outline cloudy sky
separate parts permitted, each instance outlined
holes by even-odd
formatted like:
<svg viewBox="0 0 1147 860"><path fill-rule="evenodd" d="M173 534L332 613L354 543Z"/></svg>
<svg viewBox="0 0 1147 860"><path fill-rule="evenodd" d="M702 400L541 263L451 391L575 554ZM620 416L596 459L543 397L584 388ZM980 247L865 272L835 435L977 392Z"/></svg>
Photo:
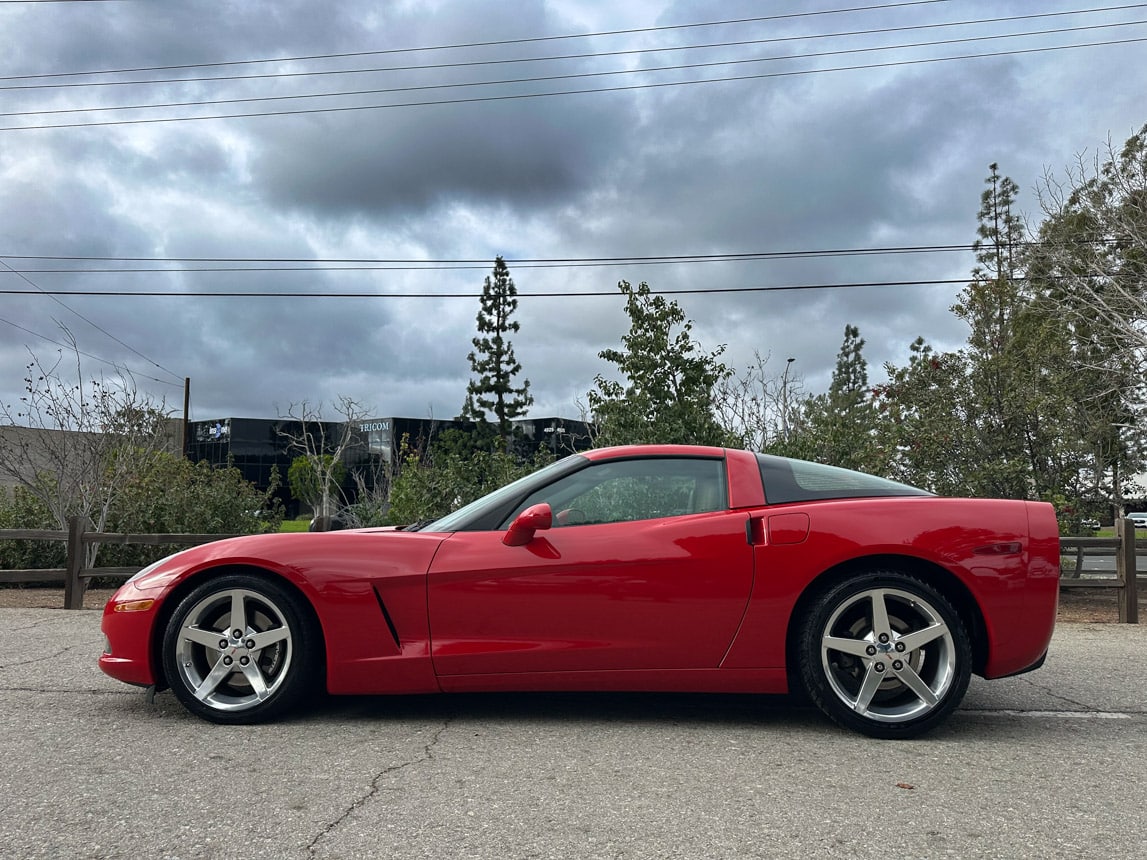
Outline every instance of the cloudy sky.
<svg viewBox="0 0 1147 860"><path fill-rule="evenodd" d="M727 343L727 362L742 367L759 351L778 373L791 356L809 391L824 390L847 322L859 325L874 378L885 361L902 362L918 334L942 349L959 347L966 334L948 308L972 265L970 245L985 174L993 161L1023 188L1022 210L1038 221L1037 182L1108 141L1121 143L1147 121L1147 4L1068 0L942 0L884 3L874 0L403 0L118 0L0 2L0 401L17 399L29 352L50 359L65 328L77 339L89 373L126 365L145 390L181 407L183 378L191 377L191 418L283 415L291 403L352 396L378 416L453 417L463 402L478 294L497 254L506 258L521 296L514 346L537 399L532 414L576 416L596 374L610 371L596 353L617 345L628 324L616 286L621 279L675 292L706 349ZM929 252L825 255L808 252L910 248ZM767 288L871 283L884 285L786 291Z"/></svg>

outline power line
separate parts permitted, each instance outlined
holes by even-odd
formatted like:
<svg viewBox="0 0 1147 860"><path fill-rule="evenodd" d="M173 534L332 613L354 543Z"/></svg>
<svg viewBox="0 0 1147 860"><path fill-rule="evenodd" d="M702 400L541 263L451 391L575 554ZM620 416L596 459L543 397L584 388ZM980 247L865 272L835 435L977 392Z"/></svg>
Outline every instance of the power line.
<svg viewBox="0 0 1147 860"><path fill-rule="evenodd" d="M0 258L11 260L42 261L89 261L179 263L237 263L232 266L165 266L38 268L21 270L39 274L90 274L299 271L423 271L486 270L492 263L488 259L454 260L401 259L207 258L99 257L22 256L3 254ZM580 268L645 265L678 265L694 263L749 262L776 260L962 252L974 251L974 245L952 245L753 252L699 255L641 256L590 258L562 258L506 259L507 265L517 269ZM273 265L250 265L264 262Z"/></svg>
<svg viewBox="0 0 1147 860"><path fill-rule="evenodd" d="M29 126L0 127L0 131L20 131L77 128L87 128L281 116L310 115L324 113L341 113L402 108L502 102L575 95L646 90L738 81L773 79L818 74L902 67L965 60L1017 56L1075 49L1147 42L1147 36L1123 39L984 53L844 66L826 69L797 70L702 79L534 93L521 93L479 97L469 97L413 102L224 114L147 118L91 122L60 123Z"/></svg>
<svg viewBox="0 0 1147 860"><path fill-rule="evenodd" d="M118 369L124 366L114 361L100 357L79 349L71 344L65 344L46 335L36 332L10 320L0 317L0 323L4 323L28 334L46 341L52 344L69 350L74 349L76 353L83 356ZM177 386L183 384L153 377L146 374L136 372L124 367L131 375L147 379L165 385Z"/></svg>
<svg viewBox="0 0 1147 860"><path fill-rule="evenodd" d="M714 254L652 255L643 256L631 255L608 257L503 258L507 265L519 265L533 263L570 263L634 261L680 261L757 257L820 256L974 250L974 244L894 246L863 248L822 249L734 252ZM86 256L74 255L21 255L0 253L0 258L17 260L167 262L266 262L377 263L433 264L480 263L489 266L493 262L487 258L310 258L288 257L281 258L223 257ZM1026 241L1025 245L1041 244Z"/></svg>
<svg viewBox="0 0 1147 860"><path fill-rule="evenodd" d="M187 266L32 268L20 270L32 273L85 274L305 271L427 271L488 269L492 261L486 258L304 258L104 256L0 254L0 259L33 262L94 262L188 264L231 263L235 266ZM710 254L634 255L603 257L503 258L510 268L572 268L639 265L678 265L696 263L749 262L847 257L974 252L976 244L951 244L751 251ZM1115 240L1095 239L1080 244L1109 245ZM1027 247L1038 247L1046 243L1034 241L1015 243Z"/></svg>
<svg viewBox="0 0 1147 860"><path fill-rule="evenodd" d="M1017 33L937 40L886 46L875 46L781 56L723 60L631 69L573 73L494 80L415 85L336 92L156 103L150 104L68 108L0 113L0 117L16 117L154 109L290 101L440 90L587 79L700 69L840 56L993 41L1007 39L1111 29L1147 24L1147 20L1049 29Z"/></svg>
<svg viewBox="0 0 1147 860"><path fill-rule="evenodd" d="M109 338L155 367L178 379L183 378L142 353L111 333L101 326L55 297L58 293L43 289L24 274L8 265L4 260L0 258L0 265L30 285L37 292L49 297L62 307ZM26 295L29 291L19 291Z"/></svg>
<svg viewBox="0 0 1147 860"><path fill-rule="evenodd" d="M301 71L203 77L162 78L138 80L104 81L0 86L0 91L33 90L156 85L160 84L247 81L408 71L424 71L624 56L809 41L858 36L878 35L936 29L1023 21L1144 8L1147 2L1117 6L935 23L779 37L607 51L588 52L537 57L527 57L366 68ZM1065 32L1093 28L1080 27L1003 35L996 38ZM1116 22L1095 27L1112 27L1143 22ZM178 104L207 104L223 102L191 102ZM0 80L10 80L18 78L0 76ZM933 42L921 44L945 44L949 42Z"/></svg>
<svg viewBox="0 0 1147 860"><path fill-rule="evenodd" d="M888 10L906 7L933 5L950 2L950 0L905 0L907 1L836 9L691 23L584 33L497 40L356 52L336 53L159 66L6 76L0 76L0 80L28 80L45 78L134 73L183 69L212 68L225 66L308 61L448 50L515 45L620 35L631 35L688 29L795 19L870 11Z"/></svg>
<svg viewBox="0 0 1147 860"><path fill-rule="evenodd" d="M242 298L379 299L475 299L481 296L480 292L420 292L414 293L263 291L191 291L183 292L159 291L86 290L51 290L49 294L91 297ZM670 296L676 295L828 290L873 287L939 286L970 283L968 278L896 281L881 281L846 283L780 285L741 287L712 287L665 290L650 290L655 294ZM572 298L617 296L619 292L615 289L600 291L517 292L519 298ZM31 291L0 289L0 294L32 295Z"/></svg>

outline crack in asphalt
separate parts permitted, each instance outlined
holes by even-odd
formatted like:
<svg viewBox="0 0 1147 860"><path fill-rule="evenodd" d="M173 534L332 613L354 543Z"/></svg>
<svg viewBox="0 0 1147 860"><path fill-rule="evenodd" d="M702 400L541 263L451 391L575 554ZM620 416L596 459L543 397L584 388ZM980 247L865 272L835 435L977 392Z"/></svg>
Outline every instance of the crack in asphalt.
<svg viewBox="0 0 1147 860"><path fill-rule="evenodd" d="M1062 702L1084 711L1094 711L1103 710L1097 708L1093 705L1077 701L1062 695L1051 688L1040 684L1029 678L1021 678L1019 679L1036 690Z"/></svg>
<svg viewBox="0 0 1147 860"><path fill-rule="evenodd" d="M429 741L424 745L422 756L412 760L393 765L384 769L372 778L368 791L356 800L337 818L326 825L307 846L307 854L312 857L316 856L318 845L346 821L352 815L377 795L381 789L380 785L383 779L398 772L433 759L433 749L439 742L441 737L450 726L451 720L447 719L435 732Z"/></svg>
<svg viewBox="0 0 1147 860"><path fill-rule="evenodd" d="M79 643L67 647L55 652L37 657L32 659L9 663L0 664L0 671L13 668L41 663L55 660L67 653L81 649L102 648L102 643L98 640L94 640L90 642Z"/></svg>
<svg viewBox="0 0 1147 860"><path fill-rule="evenodd" d="M39 621L22 627L6 627L5 631L9 633L18 633L36 629L42 625Z"/></svg>
<svg viewBox="0 0 1147 860"><path fill-rule="evenodd" d="M138 691L128 689L122 690L108 690L65 688L31 687L12 686L0 686L0 692L18 692L44 694L71 694L109 696L130 696L137 695Z"/></svg>

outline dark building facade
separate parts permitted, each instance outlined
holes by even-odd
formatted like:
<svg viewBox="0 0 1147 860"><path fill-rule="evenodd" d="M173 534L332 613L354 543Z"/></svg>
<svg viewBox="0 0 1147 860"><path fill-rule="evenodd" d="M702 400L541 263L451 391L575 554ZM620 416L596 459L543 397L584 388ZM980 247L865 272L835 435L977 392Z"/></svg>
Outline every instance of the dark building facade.
<svg viewBox="0 0 1147 860"><path fill-rule="evenodd" d="M245 479L264 491L271 487L273 473L277 469L279 485L276 494L290 517L299 514L299 504L291 495L287 480L290 464L299 452L292 445L292 439L300 438L304 430L303 422L287 419L263 419L231 417L205 421L189 422L185 457L194 462L205 461L215 467L234 466ZM310 422L311 433L323 433L328 438L335 438L341 425L334 422Z"/></svg>
<svg viewBox="0 0 1147 860"><path fill-rule="evenodd" d="M343 456L348 475L343 492L352 501L358 485L355 473L368 489L373 487L379 475L389 474L397 463L403 439L412 450L424 450L444 430L473 428L464 422L396 417L372 418L354 422L349 428L339 422L304 422L288 419L263 419L230 417L189 423L186 457L194 462L205 461L218 468L233 465L245 478L264 491L271 485L273 470L277 469L280 483L277 493L290 517L300 512L298 502L291 496L286 477L291 463L301 452L293 440L301 438L304 430L329 441L331 450L348 430L352 439ZM550 417L515 421L515 449L521 455L530 456L543 446L559 457L591 447L589 426L583 421Z"/></svg>
<svg viewBox="0 0 1147 860"><path fill-rule="evenodd" d="M471 423L456 420L445 421L391 417L368 419L356 423L356 435L360 449L365 448L370 455L381 457L388 465L395 462L404 439L412 450L421 450L430 445L440 433L448 429L469 430L475 426ZM589 425L584 421L554 417L513 420L515 436L514 448L520 455L527 456L544 447L559 457L591 448L591 434Z"/></svg>

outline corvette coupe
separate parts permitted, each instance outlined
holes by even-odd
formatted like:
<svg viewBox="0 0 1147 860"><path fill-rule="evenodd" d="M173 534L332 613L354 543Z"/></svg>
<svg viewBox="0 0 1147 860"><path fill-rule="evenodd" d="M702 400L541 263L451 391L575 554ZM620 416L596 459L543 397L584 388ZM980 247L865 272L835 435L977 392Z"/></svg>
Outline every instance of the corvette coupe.
<svg viewBox="0 0 1147 860"><path fill-rule="evenodd" d="M1031 501L941 498L915 488L844 469L745 451L705 447L660 445L607 448L569 456L432 522L412 526L231 538L176 553L140 571L118 590L105 606L102 626L107 642L99 667L122 682L171 691L193 713L217 723L249 723L277 717L322 689L332 694L391 694L472 691L673 691L761 693L804 692L827 716L844 726L881 739L912 737L936 727L959 705L973 672L990 679L1026 672L1042 665L1052 633L1058 600L1059 548L1057 522L1051 505Z"/></svg>

